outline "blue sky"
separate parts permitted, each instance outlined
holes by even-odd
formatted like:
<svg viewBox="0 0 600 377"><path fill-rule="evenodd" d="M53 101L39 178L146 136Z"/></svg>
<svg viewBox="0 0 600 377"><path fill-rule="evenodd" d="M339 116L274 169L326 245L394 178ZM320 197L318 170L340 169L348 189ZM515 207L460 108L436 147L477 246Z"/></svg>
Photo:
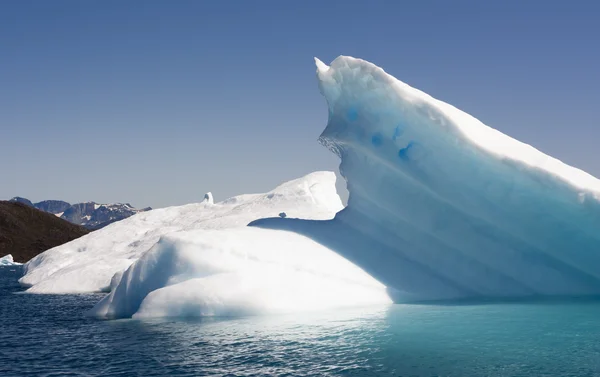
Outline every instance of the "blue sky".
<svg viewBox="0 0 600 377"><path fill-rule="evenodd" d="M129 202L137 206L165 206L198 201L211 189L217 201L236 194L267 191L279 183L316 170L336 170L338 159L316 142L327 121L326 105L317 88L313 55L328 63L340 54L368 59L403 81L476 116L486 124L600 177L600 128L597 111L600 101L600 30L598 2L504 1L233 1L38 1L5 1L0 3L0 160L4 169L0 181L0 199L21 195L33 200L60 199L70 201Z"/></svg>

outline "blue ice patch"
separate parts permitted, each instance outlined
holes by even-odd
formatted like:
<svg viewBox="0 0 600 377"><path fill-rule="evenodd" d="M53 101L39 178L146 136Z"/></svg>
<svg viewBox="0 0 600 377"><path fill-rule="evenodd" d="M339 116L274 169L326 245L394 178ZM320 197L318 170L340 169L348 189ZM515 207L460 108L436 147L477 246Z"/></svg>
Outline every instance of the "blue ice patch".
<svg viewBox="0 0 600 377"><path fill-rule="evenodd" d="M392 135L392 140L395 141L403 132L401 125L399 125L395 127L393 137Z"/></svg>
<svg viewBox="0 0 600 377"><path fill-rule="evenodd" d="M348 120L352 121L356 121L358 118L358 111L353 107L347 111L347 116Z"/></svg>
<svg viewBox="0 0 600 377"><path fill-rule="evenodd" d="M377 147L381 146L383 143L383 137L381 133L377 133L372 136L371 141L372 144Z"/></svg>
<svg viewBox="0 0 600 377"><path fill-rule="evenodd" d="M409 153L412 147L413 149L414 145L414 142L412 141L408 143L408 145L404 148L400 149L398 153L399 158L404 161L409 161L410 159Z"/></svg>

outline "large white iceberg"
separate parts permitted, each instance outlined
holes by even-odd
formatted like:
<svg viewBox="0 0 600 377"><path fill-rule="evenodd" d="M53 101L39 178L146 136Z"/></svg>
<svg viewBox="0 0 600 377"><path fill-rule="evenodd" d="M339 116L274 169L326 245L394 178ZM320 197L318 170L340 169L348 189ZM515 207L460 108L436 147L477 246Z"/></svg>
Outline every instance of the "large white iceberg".
<svg viewBox="0 0 600 377"><path fill-rule="evenodd" d="M317 60L318 84L329 105L329 122L320 140L341 158L340 172L345 177L350 196L345 210L335 192L333 173L316 173L281 186L267 194L244 195L214 205L210 194L203 203L142 213L40 255L28 263L21 283L30 286L29 292L61 293L106 290L111 292L90 313L102 318L165 316L225 316L309 310L390 302L388 292L396 302L481 297L520 297L542 295L600 295L600 181L491 128L467 114L401 82L369 62L341 56L328 66Z"/></svg>
<svg viewBox="0 0 600 377"><path fill-rule="evenodd" d="M371 63L350 57L338 57L329 66L316 59L319 87L329 106L329 121L319 140L341 158L340 172L345 177L350 195L347 207L331 221L316 222L281 219L258 220L253 225L269 228L293 230L311 237L348 258L394 291L395 301L432 300L471 297L517 297L543 295L598 295L600 289L600 180L505 135L463 112L399 81Z"/></svg>
<svg viewBox="0 0 600 377"><path fill-rule="evenodd" d="M343 206L335 188L335 174L331 172L316 172L303 177L283 184L268 193L237 196L215 204L210 193L205 196L205 200L201 203L143 212L40 254L25 265L25 274L20 280L21 285L28 287L27 293L75 293L109 291L113 276L124 271L158 242L161 236L174 232L198 229L219 229L243 227L253 220L265 217L273 217L284 211L290 217L309 219L331 219Z"/></svg>

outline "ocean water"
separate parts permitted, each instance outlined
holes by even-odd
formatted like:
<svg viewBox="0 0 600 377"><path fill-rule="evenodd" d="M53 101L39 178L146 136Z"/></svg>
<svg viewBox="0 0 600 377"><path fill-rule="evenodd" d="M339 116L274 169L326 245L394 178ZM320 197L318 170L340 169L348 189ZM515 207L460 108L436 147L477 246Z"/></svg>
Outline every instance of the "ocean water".
<svg viewBox="0 0 600 377"><path fill-rule="evenodd" d="M103 295L31 295L19 293L18 279L20 268L0 267L0 376L600 376L600 300L563 300L540 302L485 303L447 303L443 305L396 305L311 314L220 319L165 319L148 321L132 320L102 321L86 318L85 314Z"/></svg>

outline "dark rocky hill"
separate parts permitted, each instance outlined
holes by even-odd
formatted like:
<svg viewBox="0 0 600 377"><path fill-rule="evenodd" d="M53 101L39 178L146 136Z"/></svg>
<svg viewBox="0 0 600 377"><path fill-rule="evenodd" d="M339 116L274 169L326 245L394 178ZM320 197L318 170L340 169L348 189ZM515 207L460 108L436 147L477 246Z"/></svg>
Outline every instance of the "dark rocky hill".
<svg viewBox="0 0 600 377"><path fill-rule="evenodd" d="M25 262L44 251L56 246L60 245L87 234L89 230L81 226L73 224L50 213L45 212L23 203L14 201L0 201L0 257L7 254L12 254L16 262Z"/></svg>

